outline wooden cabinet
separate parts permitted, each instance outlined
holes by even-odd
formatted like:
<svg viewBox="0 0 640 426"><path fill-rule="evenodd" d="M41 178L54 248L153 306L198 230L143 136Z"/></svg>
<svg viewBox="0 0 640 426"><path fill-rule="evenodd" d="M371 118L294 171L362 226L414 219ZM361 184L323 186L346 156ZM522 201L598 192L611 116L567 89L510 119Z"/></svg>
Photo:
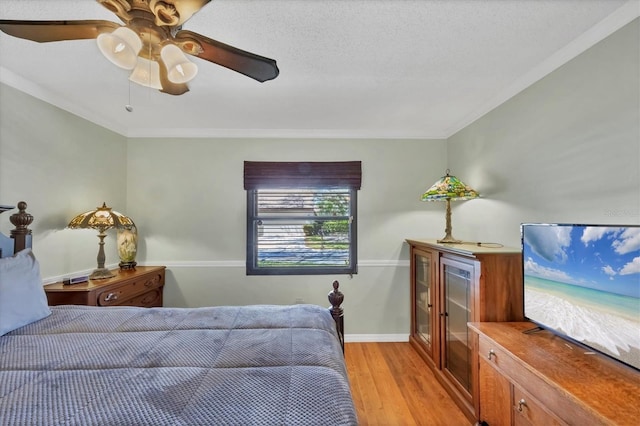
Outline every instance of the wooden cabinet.
<svg viewBox="0 0 640 426"><path fill-rule="evenodd" d="M477 418L478 395L477 390L478 373L467 323L473 321L518 321L523 319L522 282L522 266L520 249L501 247L494 248L467 244L440 244L433 240L408 240L410 247L411 285L411 324L410 341L434 372L438 379L471 421Z"/></svg>
<svg viewBox="0 0 640 426"><path fill-rule="evenodd" d="M593 425L637 425L640 414L640 372L611 359L556 336L548 331L524 332L535 328L534 324L527 322L508 323L470 323L470 327L479 365L479 420L492 426L513 425L565 425L570 424Z"/></svg>
<svg viewBox="0 0 640 426"><path fill-rule="evenodd" d="M94 306L125 306L158 307L162 306L162 296L165 279L165 266L139 266L134 269L128 270L114 270L116 277L100 280L91 280L84 283L69 285L65 285L61 282L44 286L49 305L55 305L72 304Z"/></svg>

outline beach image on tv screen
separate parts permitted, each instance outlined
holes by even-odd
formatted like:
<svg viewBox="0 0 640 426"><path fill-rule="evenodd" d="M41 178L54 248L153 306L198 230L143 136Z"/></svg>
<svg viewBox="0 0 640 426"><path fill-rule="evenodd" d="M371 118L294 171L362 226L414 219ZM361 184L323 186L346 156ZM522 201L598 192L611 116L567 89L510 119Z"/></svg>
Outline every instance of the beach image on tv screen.
<svg viewBox="0 0 640 426"><path fill-rule="evenodd" d="M522 226L525 303L525 316L533 321L634 367L640 370L640 226L622 227L604 226L525 224Z"/></svg>

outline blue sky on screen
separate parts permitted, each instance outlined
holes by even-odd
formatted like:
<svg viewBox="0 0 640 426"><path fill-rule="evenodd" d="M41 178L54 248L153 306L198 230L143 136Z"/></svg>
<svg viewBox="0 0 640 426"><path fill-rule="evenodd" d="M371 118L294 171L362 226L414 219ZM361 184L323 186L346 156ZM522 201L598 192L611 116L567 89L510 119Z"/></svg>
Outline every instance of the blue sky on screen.
<svg viewBox="0 0 640 426"><path fill-rule="evenodd" d="M552 225L528 224L524 226L524 245L523 249L525 274L531 276L636 297L640 297L640 226L630 227L616 227L573 225Z"/></svg>

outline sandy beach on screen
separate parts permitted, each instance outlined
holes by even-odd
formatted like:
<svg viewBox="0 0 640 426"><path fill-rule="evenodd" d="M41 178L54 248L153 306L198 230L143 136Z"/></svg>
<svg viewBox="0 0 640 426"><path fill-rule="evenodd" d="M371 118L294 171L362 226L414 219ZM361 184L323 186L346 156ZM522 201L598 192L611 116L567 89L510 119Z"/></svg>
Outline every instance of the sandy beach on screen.
<svg viewBox="0 0 640 426"><path fill-rule="evenodd" d="M640 312L636 321L590 307L579 306L566 299L528 288L525 292L526 308L527 316L548 327L570 336L575 340L616 357L640 370Z"/></svg>

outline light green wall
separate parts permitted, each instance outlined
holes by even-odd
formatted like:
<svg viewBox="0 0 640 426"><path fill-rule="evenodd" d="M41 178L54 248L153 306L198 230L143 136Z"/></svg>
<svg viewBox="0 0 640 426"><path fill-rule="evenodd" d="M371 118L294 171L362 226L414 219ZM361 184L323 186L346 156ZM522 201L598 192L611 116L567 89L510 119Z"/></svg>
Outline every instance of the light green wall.
<svg viewBox="0 0 640 426"><path fill-rule="evenodd" d="M519 244L519 225L523 222L549 222L613 224L640 224L640 20L632 22L453 136L448 141L448 164L452 172L483 194L483 199L460 203L453 212L456 238L486 241L497 241L513 245Z"/></svg>
<svg viewBox="0 0 640 426"><path fill-rule="evenodd" d="M25 200L28 204L28 211L36 218L31 228L34 234L34 250L40 262L43 277L60 277L71 272L95 268L98 245L97 232L64 229L72 217L79 213L93 209L105 201L117 210L125 209L127 185L126 162L126 138L0 83L0 204L17 205L18 201ZM0 219L0 229L7 235L11 227L8 216L16 211L3 213ZM112 258L116 255L114 241L110 236L106 243L107 256Z"/></svg>
<svg viewBox="0 0 640 426"><path fill-rule="evenodd" d="M409 325L408 253L404 238L442 234L444 226L443 205L418 201L420 194L443 173L446 160L446 142L442 140L376 140L140 139L129 140L5 85L0 85L0 202L7 205L25 199L33 216L34 249L40 261L44 282L51 282L74 273L91 271L96 265L97 239L95 232L63 229L74 215L96 207L103 201L134 219L140 231L139 263L144 264L165 264L169 266L165 296L166 306L198 306L228 304L305 302L326 305L332 281L338 279L347 298L345 308L349 310L349 334L406 335ZM363 185L359 193L359 273L353 276L275 277L246 277L244 267L246 193L242 186L243 160L317 161L328 160L361 160L363 164ZM112 231L106 242L107 265L118 263ZM2 231L7 233L11 227L7 220L1 220Z"/></svg>
<svg viewBox="0 0 640 426"><path fill-rule="evenodd" d="M446 160L446 143L442 140L418 141L414 140L182 139L131 139L128 146L128 213L137 221L140 237L140 257L151 263L170 264L164 301L170 306L196 306L259 303L290 304L300 299L307 303L328 305L327 296L334 278L339 280L346 295L345 308L350 312L349 334L388 334L407 333L409 321L408 253L403 239L444 233L444 206L419 201L420 194L443 173ZM351 277L341 276L247 277L244 270L246 241L246 193L243 188L243 164L244 160L261 161L327 161L362 160L362 188L358 194L358 245L359 273Z"/></svg>
<svg viewBox="0 0 640 426"><path fill-rule="evenodd" d="M94 267L98 240L93 233L62 230L71 217L104 201L133 217L140 229L139 262L169 265L165 297L168 306L197 306L227 304L308 302L327 305L326 295L334 278L340 280L346 297L348 335L371 335L383 338L409 334L409 286L408 253L404 238L442 237L444 225L444 205L437 203L421 203L418 196L448 168L484 195L482 199L458 203L453 208L454 236L467 240L493 241L519 246L519 224L526 221L604 223L640 223L639 28L638 19L445 141L439 140L153 139L127 139L0 84L0 203L6 204L25 199L34 217L34 241L45 279ZM363 186L359 194L359 273L354 276L272 277L247 277L244 272L245 219L245 193L242 187L242 162L246 160L298 161L361 160L363 164ZM117 263L112 236L107 242L107 262ZM8 232L7 219L1 219L0 230Z"/></svg>

